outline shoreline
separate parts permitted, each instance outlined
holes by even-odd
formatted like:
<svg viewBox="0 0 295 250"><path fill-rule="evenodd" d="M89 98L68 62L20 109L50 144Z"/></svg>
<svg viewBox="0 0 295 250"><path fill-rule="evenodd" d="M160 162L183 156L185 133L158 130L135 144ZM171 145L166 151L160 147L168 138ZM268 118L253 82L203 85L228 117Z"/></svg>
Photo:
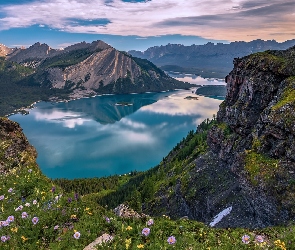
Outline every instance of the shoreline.
<svg viewBox="0 0 295 250"><path fill-rule="evenodd" d="M79 91L75 91L69 95L67 99L57 97L57 96L50 97L47 101L43 101L45 102L58 103L66 103L72 101L78 100L84 98L92 98L100 96L101 96L122 95L120 94L107 93L105 94L97 94L95 91L91 90L77 90ZM27 115L31 112L28 110L30 110L34 109L36 104L40 102L42 102L42 100L38 100L27 106L16 109L11 113L4 115L4 117L9 118L10 116L18 114ZM152 91L143 92L135 93L136 92L128 93L123 93L126 94L133 94L131 95L139 94L160 93L164 93L174 91L186 90L187 89L173 89L169 90L164 90L156 92ZM190 90L196 86L192 86L192 87L188 89L189 91Z"/></svg>

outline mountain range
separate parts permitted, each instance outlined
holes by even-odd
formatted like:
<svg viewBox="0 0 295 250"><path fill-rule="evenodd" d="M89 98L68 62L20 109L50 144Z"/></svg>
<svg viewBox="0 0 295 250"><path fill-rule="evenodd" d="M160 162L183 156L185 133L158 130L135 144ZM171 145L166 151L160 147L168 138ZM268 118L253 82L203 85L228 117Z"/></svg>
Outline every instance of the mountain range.
<svg viewBox="0 0 295 250"><path fill-rule="evenodd" d="M177 80L169 76L163 71L147 60L134 57L125 52L118 51L102 41L95 41L91 43L82 42L59 50L50 48L47 44L36 43L28 48L20 48L10 49L1 44L0 86L3 90L0 95L3 99L2 103L6 105L5 109L9 111L28 105L33 102L38 100L55 99L64 99L75 98L99 94L113 94L154 92L176 89L177 88L188 88L192 85ZM27 93L25 97L19 97L25 87L28 91L30 96L35 92L37 97L28 98ZM18 99L17 103L11 100L6 101L7 98ZM16 92L18 96L14 96L12 92ZM4 109L0 104L0 110ZM24 99L29 101L23 102ZM10 88L13 84L14 88Z"/></svg>
<svg viewBox="0 0 295 250"><path fill-rule="evenodd" d="M8 227L3 220L1 245L8 249L14 248L41 249L72 249L72 245L80 249L105 233L113 237L110 241L97 248L102 249L108 247L112 249L138 248L155 249L171 247L178 249L255 249L259 248L272 249L294 249L295 191L295 127L295 46L283 51L276 50L256 53L234 60L234 66L225 79L227 83L226 99L221 103L217 116L202 122L195 131L190 131L156 167L144 172L98 179L50 180L42 174L36 162L37 152L28 142L18 124L6 118L0 118L0 165L2 218L10 218ZM117 216L110 208L116 208L121 202L145 214L130 213L123 205ZM174 245L168 244L173 234ZM19 64L10 64L8 71ZM143 235L143 230L147 230L149 235ZM25 211L24 217L19 210Z"/></svg>
<svg viewBox="0 0 295 250"><path fill-rule="evenodd" d="M269 50L283 50L295 45L295 39L279 43L274 40L269 40L265 41L259 39L249 42L238 41L227 44L219 43L215 44L210 42L204 45L195 45L185 46L181 44L170 44L163 46L157 46L151 47L144 51L138 51L132 50L128 52L133 56L148 59L163 70L197 74L204 77L215 78L224 78L232 69L232 63L234 58L245 56L249 54Z"/></svg>

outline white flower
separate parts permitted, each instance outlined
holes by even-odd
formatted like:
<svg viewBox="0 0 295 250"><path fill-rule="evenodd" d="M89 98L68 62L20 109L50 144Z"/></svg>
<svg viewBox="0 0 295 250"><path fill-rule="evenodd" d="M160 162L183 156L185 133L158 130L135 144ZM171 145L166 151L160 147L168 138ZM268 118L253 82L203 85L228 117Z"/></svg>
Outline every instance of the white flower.
<svg viewBox="0 0 295 250"><path fill-rule="evenodd" d="M25 206L28 207L30 206L30 203L26 203Z"/></svg>

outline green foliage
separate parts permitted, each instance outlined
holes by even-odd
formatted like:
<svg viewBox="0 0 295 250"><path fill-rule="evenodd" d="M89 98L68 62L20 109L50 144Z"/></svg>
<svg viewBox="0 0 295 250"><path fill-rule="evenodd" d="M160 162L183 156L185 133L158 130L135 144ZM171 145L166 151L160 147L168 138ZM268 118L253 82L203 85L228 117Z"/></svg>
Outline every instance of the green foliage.
<svg viewBox="0 0 295 250"><path fill-rule="evenodd" d="M223 135L226 137L227 137L233 133L233 131L231 129L226 123L222 122L223 123L218 123L217 127L218 125L218 129L219 128L223 131Z"/></svg>
<svg viewBox="0 0 295 250"><path fill-rule="evenodd" d="M5 60L5 58L0 58L0 116L8 115L10 113L14 112L14 110L24 107L26 107L39 100L47 100L51 96L62 96L66 94L66 91L62 90L54 89L50 89L46 87L41 87L39 83L34 80L33 76L34 70L30 68L22 66L16 63L10 62Z"/></svg>
<svg viewBox="0 0 295 250"><path fill-rule="evenodd" d="M250 180L253 185L258 185L260 181L268 183L275 178L275 174L277 169L278 169L278 161L277 159L273 159L264 155L258 153L252 150L248 150L250 151L246 151L245 165L245 169L249 175Z"/></svg>
<svg viewBox="0 0 295 250"><path fill-rule="evenodd" d="M294 87L295 81L295 76L291 77L290 76L287 80L286 78L287 84L287 86L284 91L278 102L272 107L272 110L277 110L283 106L287 104L294 104L295 100L295 91Z"/></svg>
<svg viewBox="0 0 295 250"><path fill-rule="evenodd" d="M50 68L57 67L62 69L63 71L66 67L80 63L94 53L94 52L88 49L78 49L80 50L75 50L66 52L56 56L48 58L43 61L39 67L42 68ZM98 52L102 50L100 50L95 51Z"/></svg>

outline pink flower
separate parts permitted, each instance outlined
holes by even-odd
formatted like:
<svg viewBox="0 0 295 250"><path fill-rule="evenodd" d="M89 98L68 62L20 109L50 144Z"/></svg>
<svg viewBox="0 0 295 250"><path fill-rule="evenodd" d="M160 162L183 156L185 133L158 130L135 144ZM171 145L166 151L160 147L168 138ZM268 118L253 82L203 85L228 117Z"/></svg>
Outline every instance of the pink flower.
<svg viewBox="0 0 295 250"><path fill-rule="evenodd" d="M22 218L27 218L28 216L29 215L25 212L22 213Z"/></svg>
<svg viewBox="0 0 295 250"><path fill-rule="evenodd" d="M174 236L170 236L167 240L168 243L171 244L175 244L176 242L176 238Z"/></svg>
<svg viewBox="0 0 295 250"><path fill-rule="evenodd" d="M146 236L148 236L150 233L150 229L149 228L145 228L142 230L142 234Z"/></svg>
<svg viewBox="0 0 295 250"><path fill-rule="evenodd" d="M154 220L153 219L149 219L147 223L148 226L150 226L154 224Z"/></svg>
<svg viewBox="0 0 295 250"><path fill-rule="evenodd" d="M39 220L39 218L38 217L33 217L32 222L35 226L38 222Z"/></svg>
<svg viewBox="0 0 295 250"><path fill-rule="evenodd" d="M73 236L75 239L79 239L81 234L79 233L81 232L75 232Z"/></svg>
<svg viewBox="0 0 295 250"><path fill-rule="evenodd" d="M242 241L244 244L248 244L250 241L250 236L246 235L242 236Z"/></svg>

